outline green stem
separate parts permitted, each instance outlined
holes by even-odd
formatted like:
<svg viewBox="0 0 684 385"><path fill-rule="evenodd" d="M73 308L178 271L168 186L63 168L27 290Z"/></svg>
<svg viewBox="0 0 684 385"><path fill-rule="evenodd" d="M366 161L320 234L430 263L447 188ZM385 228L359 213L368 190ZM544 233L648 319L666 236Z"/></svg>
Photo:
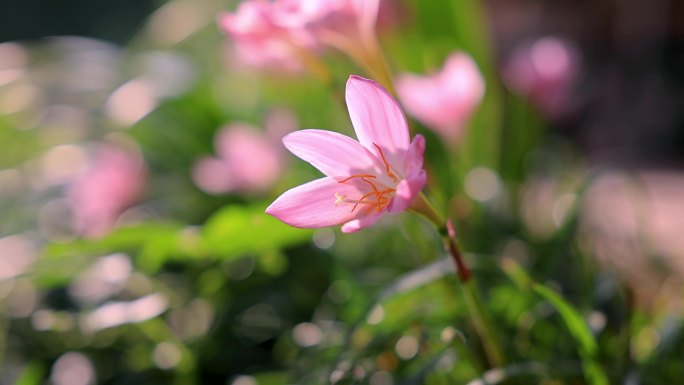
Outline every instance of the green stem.
<svg viewBox="0 0 684 385"><path fill-rule="evenodd" d="M333 47L345 54L354 62L367 73L367 75L382 84L392 95L396 96L393 79L392 72L381 48L376 34L374 30L364 31L359 31L358 36L353 37L341 34L331 30L327 30L319 33L319 38L328 45Z"/></svg>
<svg viewBox="0 0 684 385"><path fill-rule="evenodd" d="M303 65L310 74L322 83L331 86L333 85L333 78L327 66L319 57L308 50L295 44L291 44L291 47L296 54Z"/></svg>
<svg viewBox="0 0 684 385"><path fill-rule="evenodd" d="M374 73L378 81L385 86L392 95L396 96L396 92L391 69L379 43L377 36L374 32L362 40L365 42L365 54L367 58L367 62L370 63L370 68L366 69L370 72Z"/></svg>
<svg viewBox="0 0 684 385"><path fill-rule="evenodd" d="M471 279L466 282L462 282L461 286L464 296L473 324L480 339L490 368L501 367L505 362L501 348L490 318L486 312L476 284L475 279Z"/></svg>
<svg viewBox="0 0 684 385"><path fill-rule="evenodd" d="M475 280L458 246L454 229L451 220L445 221L422 192L410 209L423 215L436 225L444 239L445 248L455 263L460 285L471 320L481 342L489 368L499 367L504 364L504 357L496 333L478 290Z"/></svg>
<svg viewBox="0 0 684 385"><path fill-rule="evenodd" d="M447 234L442 232L445 229L446 221L439 213L429 201L425 195L421 192L419 196L414 200L410 208L411 210L424 216L437 227L441 234Z"/></svg>

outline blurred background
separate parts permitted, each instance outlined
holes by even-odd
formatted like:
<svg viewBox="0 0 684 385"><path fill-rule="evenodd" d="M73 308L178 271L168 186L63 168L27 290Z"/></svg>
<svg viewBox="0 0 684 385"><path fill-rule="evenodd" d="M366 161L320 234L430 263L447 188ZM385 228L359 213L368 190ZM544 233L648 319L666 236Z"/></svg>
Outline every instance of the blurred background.
<svg viewBox="0 0 684 385"><path fill-rule="evenodd" d="M282 191L319 176L314 169L284 151L279 139L299 128L321 128L352 134L351 126L338 91L308 75L238 66L230 42L216 23L219 13L236 9L237 1L200 0L142 1L25 0L2 3L0 21L0 384L234 384L467 384L483 370L449 262L442 255L439 237L427 222L403 213L357 234L341 234L338 229L294 230L262 212ZM572 335L549 304L516 286L505 271L506 261L514 261L536 280L556 289L579 311L599 344L597 358L614 384L672 384L684 377L681 297L684 266L684 154L684 4L676 1L386 0L380 16L380 38L390 65L397 72L431 73L440 67L448 53L461 49L473 56L485 79L485 96L458 142L450 142L418 122L413 126L427 137L428 195L456 221L460 240L475 271L500 334L508 337L505 347L510 362L524 363L507 383L578 384L584 381ZM354 73L369 76L341 54L329 53L323 59L338 85Z"/></svg>

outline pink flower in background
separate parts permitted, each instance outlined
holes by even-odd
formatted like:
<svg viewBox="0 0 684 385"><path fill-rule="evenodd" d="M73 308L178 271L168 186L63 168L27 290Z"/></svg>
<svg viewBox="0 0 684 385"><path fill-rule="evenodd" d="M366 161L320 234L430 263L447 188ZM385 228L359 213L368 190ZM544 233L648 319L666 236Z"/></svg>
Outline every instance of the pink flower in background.
<svg viewBox="0 0 684 385"><path fill-rule="evenodd" d="M249 193L256 193L266 191L277 181L283 171L282 149L279 142L285 134L296 129L297 122L289 112L279 111L270 115L267 121L265 134L250 125L239 123L229 125L220 131L215 138L215 147L219 157L206 157L199 160L193 169L193 178L198 187L209 193L216 194L228 193L236 190Z"/></svg>
<svg viewBox="0 0 684 385"><path fill-rule="evenodd" d="M380 0L275 0L274 5L276 23L288 28L309 28L314 32L333 31L340 34L353 37L358 35L360 31L370 31L374 29L378 14Z"/></svg>
<svg viewBox="0 0 684 385"><path fill-rule="evenodd" d="M580 59L579 54L575 47L569 42L557 37L545 37L530 43L522 45L513 52L503 69L503 79L509 89L521 96L528 98L536 105L546 113L553 116L566 112L569 108L569 94L570 88L578 76Z"/></svg>
<svg viewBox="0 0 684 385"><path fill-rule="evenodd" d="M397 14L388 1L377 0L247 0L240 4L235 12L228 12L219 16L219 24L221 28L231 40L239 61L248 66L293 71L300 71L304 68L321 73L320 65L312 55L316 55L324 47L333 47L348 55L359 64L365 67L378 66L383 58L379 57L379 49L375 31L381 8L384 13L382 20L384 24L392 24L390 18Z"/></svg>
<svg viewBox="0 0 684 385"><path fill-rule="evenodd" d="M405 117L396 101L376 82L356 76L350 76L346 88L346 99L350 117L359 141L334 132L321 130L304 130L294 132L283 138L283 143L292 153L316 167L326 176L286 191L266 209L267 213L294 227L307 228L327 227L342 224L343 232L353 232L372 225L387 212L394 213L406 210L426 183L426 174L423 168L424 138L418 134L411 143Z"/></svg>
<svg viewBox="0 0 684 385"><path fill-rule="evenodd" d="M74 212L74 227L80 233L87 236L103 236L114 227L119 216L122 212L139 198L143 190L146 177L146 171L140 155L109 145L102 145L97 148L94 160L88 170L76 179L67 187L66 196L71 202Z"/></svg>
<svg viewBox="0 0 684 385"><path fill-rule="evenodd" d="M375 34L375 29L379 14L381 0L276 0L273 4L275 22L284 28L298 30L306 29L315 39L318 44L335 48L351 57L358 62L367 61L367 51L374 51L378 49ZM372 63L364 63L369 66Z"/></svg>
<svg viewBox="0 0 684 385"><path fill-rule="evenodd" d="M403 104L409 113L426 125L434 129L447 138L453 140L460 136L463 128L475 109L483 99L485 89L484 80L472 58L464 53L453 53L448 58L442 70L438 73L428 76L423 76L408 74L401 75L397 81L397 92Z"/></svg>
<svg viewBox="0 0 684 385"><path fill-rule="evenodd" d="M243 64L251 67L277 69L296 72L302 69L298 50L316 50L316 45L314 40L304 28L290 27L286 28L274 23L274 7L272 2L264 0L248 0L239 4L235 12L226 12L219 16L218 23L222 30L231 38L237 59Z"/></svg>

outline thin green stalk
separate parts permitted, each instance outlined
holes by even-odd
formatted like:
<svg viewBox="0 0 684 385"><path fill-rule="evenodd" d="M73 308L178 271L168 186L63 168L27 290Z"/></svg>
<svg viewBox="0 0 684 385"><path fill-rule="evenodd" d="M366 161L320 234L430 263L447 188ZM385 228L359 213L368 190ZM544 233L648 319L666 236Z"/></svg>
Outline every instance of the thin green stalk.
<svg viewBox="0 0 684 385"><path fill-rule="evenodd" d="M378 40L377 36L374 32L362 40L365 42L365 54L367 58L367 62L372 64L368 71L374 73L378 81L383 84L392 95L396 96L396 91L394 85L393 76L388 62L383 52Z"/></svg>
<svg viewBox="0 0 684 385"><path fill-rule="evenodd" d="M445 221L423 194L421 193L412 206L412 210L423 215L435 224L444 238L445 248L452 258L456 266L460 285L471 320L482 345L489 368L498 367L504 365L504 357L496 334L490 318L487 313L477 287L475 280L470 271L457 244L454 228L450 220Z"/></svg>
<svg viewBox="0 0 684 385"><path fill-rule="evenodd" d="M475 280L472 278L466 282L462 282L461 286L467 306L469 310L475 328L480 338L490 368L501 367L505 363L502 351L491 321L483 306L483 302L478 291Z"/></svg>

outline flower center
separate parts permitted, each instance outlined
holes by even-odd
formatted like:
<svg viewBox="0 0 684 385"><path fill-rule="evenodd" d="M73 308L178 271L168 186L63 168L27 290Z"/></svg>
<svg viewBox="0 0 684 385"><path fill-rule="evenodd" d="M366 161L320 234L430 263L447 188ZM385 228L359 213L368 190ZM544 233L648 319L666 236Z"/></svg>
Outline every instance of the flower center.
<svg viewBox="0 0 684 385"><path fill-rule="evenodd" d="M353 204L351 212L353 212L361 205L368 206L372 211L373 207L379 213L385 208L390 201L396 189L387 186L378 180L377 176L369 174L354 174L338 182L339 183L345 183L351 180L357 179L362 181L370 187L370 191L364 194L357 199L351 199L345 194L335 193L335 206L344 203ZM387 161L380 147L374 143L373 144L378 150L385 167L385 174L396 184L399 180L391 170L390 164Z"/></svg>
<svg viewBox="0 0 684 385"><path fill-rule="evenodd" d="M350 199L346 194L335 193L335 205L337 206L342 203L346 203L353 204L351 211L353 212L357 209L359 205L368 205L379 213L388 204L395 190L380 184L377 180L376 176L368 174L355 174L337 183L344 183L354 179L359 179L367 184L371 189L371 191L364 194L357 199Z"/></svg>

